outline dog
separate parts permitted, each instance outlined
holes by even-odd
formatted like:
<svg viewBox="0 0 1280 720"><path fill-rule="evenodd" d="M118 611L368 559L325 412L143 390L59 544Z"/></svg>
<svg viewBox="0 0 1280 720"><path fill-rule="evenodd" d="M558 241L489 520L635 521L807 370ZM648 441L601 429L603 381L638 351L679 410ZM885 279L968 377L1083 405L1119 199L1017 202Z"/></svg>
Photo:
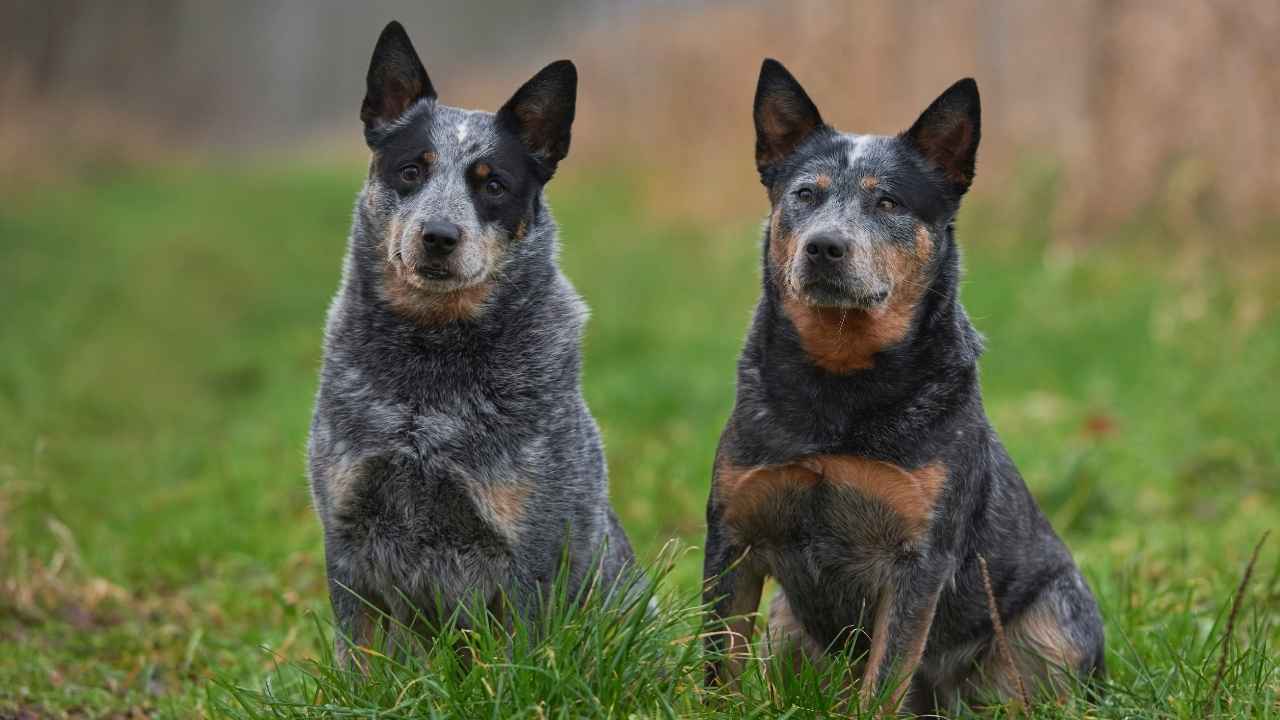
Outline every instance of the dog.
<svg viewBox="0 0 1280 720"><path fill-rule="evenodd" d="M781 585L770 606L767 641L775 662L819 661L839 653L861 660L861 702L922 713L1065 690L1072 681L1104 673L1104 630L1095 598L1068 551L1041 512L984 413L976 368L983 344L959 301L960 261L953 224L962 198L973 182L980 131L980 97L973 79L960 80L935 100L905 133L895 136L846 134L829 127L803 88L779 62L764 61L754 101L757 169L772 204L763 242L763 288L738 365L736 402L719 441L707 511L705 593L713 620L725 630L709 635L708 683L729 685L739 674L766 576ZM1010 653L999 649L983 577L989 577Z"/></svg>
<svg viewBox="0 0 1280 720"><path fill-rule="evenodd" d="M389 639L406 628L428 638L433 626L451 614L474 626L472 609L490 610L499 617L534 617L561 576L571 596L596 582L616 583L634 554L608 498L606 465L598 429L580 390L580 342L588 309L556 265L557 231L542 191L569 150L577 87L576 67L567 59L550 64L522 86L496 114L443 105L402 25L392 21L381 33L372 56L360 116L372 155L366 182L358 196L339 288L328 313L320 378L309 442L309 474L314 506L323 527L327 574L340 658L371 642L380 627Z"/></svg>

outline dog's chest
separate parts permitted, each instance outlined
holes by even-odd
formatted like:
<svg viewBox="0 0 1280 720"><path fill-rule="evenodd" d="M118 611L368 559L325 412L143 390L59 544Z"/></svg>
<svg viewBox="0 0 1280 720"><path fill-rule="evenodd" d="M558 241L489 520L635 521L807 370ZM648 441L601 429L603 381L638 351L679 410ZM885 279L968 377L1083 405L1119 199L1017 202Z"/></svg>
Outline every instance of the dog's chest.
<svg viewBox="0 0 1280 720"><path fill-rule="evenodd" d="M349 450L328 467L326 487L329 508L325 528L339 543L354 572L365 577L368 585L381 590L394 587L414 597L458 597L467 591L489 595L506 581L511 554L525 532L534 485L542 470L534 463L545 455L545 441L504 433L493 421L495 414L471 406L454 413L419 408L411 411L401 404L392 412L384 406L376 420L380 432L358 449Z"/></svg>
<svg viewBox="0 0 1280 720"><path fill-rule="evenodd" d="M831 455L807 458L796 463L740 469L723 463L719 469L716 488L727 526L739 545L750 548L770 566L770 572L779 577L802 570L816 581L831 581L843 576L867 574L921 542L927 531L947 474L941 464L932 464L909 470L884 462L855 456Z"/></svg>

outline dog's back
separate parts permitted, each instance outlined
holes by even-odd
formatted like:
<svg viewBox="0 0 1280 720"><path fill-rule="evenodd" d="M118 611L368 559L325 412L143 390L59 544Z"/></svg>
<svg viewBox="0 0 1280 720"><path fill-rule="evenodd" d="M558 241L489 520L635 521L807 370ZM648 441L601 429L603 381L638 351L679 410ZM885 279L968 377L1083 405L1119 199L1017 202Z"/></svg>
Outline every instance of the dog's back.
<svg viewBox="0 0 1280 720"><path fill-rule="evenodd" d="M569 62L554 63L536 76L497 115L442 106L403 31L394 22L381 36L369 74L369 91L362 114L373 155L369 178L358 199L342 277L326 326L325 356L310 439L310 474L315 506L324 527L331 596L340 631L359 644L370 640L380 611L408 625L467 604L528 615L562 571L573 593L599 567L609 582L631 561L631 550L608 503L606 472L599 434L580 392L580 342L587 309L555 264L556 230L541 192L567 150L577 76Z"/></svg>

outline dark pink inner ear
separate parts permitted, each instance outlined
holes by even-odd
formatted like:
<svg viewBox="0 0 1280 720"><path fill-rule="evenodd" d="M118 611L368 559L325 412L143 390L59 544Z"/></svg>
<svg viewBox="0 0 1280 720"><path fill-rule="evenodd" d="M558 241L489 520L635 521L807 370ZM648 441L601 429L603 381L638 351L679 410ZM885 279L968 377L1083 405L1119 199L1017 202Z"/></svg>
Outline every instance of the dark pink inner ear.
<svg viewBox="0 0 1280 720"><path fill-rule="evenodd" d="M384 96L381 117L388 121L393 120L405 112L409 107L422 93L421 83L413 79L397 78L391 78L387 84L387 88Z"/></svg>
<svg viewBox="0 0 1280 720"><path fill-rule="evenodd" d="M821 124L821 120L793 99L785 96L776 95L763 98L759 111L758 123L761 143L757 153L757 164L770 165L783 159L793 151L801 142Z"/></svg>
<svg viewBox="0 0 1280 720"><path fill-rule="evenodd" d="M361 119L367 125L376 127L396 120L415 102L426 94L426 89L420 78L415 73L403 71L392 65L379 71L376 81L376 90L371 88L362 108Z"/></svg>
<svg viewBox="0 0 1280 720"><path fill-rule="evenodd" d="M798 98L784 93L762 96L757 107L755 121L757 130L756 159L757 168L762 172L789 156L812 134L824 125L821 118L808 98Z"/></svg>
<svg viewBox="0 0 1280 720"><path fill-rule="evenodd" d="M969 169L965 155L972 144L973 136L973 126L963 114L952 113L942 122L930 126L916 138L917 145L923 155L943 170L948 180L959 183L969 183Z"/></svg>

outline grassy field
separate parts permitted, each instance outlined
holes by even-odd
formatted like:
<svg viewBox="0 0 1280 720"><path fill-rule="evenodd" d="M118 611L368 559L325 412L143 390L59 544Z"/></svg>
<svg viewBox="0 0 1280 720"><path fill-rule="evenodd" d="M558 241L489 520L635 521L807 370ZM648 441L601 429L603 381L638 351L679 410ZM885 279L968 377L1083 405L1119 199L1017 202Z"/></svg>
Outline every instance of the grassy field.
<svg viewBox="0 0 1280 720"><path fill-rule="evenodd" d="M630 201L625 178L581 176L551 187L568 271L594 311L586 344L585 393L606 437L615 503L640 555L663 569L658 617L603 604L555 618L543 640L506 643L489 632L460 637L478 662L462 667L446 652L405 665L375 659L371 679L355 681L326 660L328 618L318 525L310 509L302 462L325 308L334 288L360 167L281 171L184 168L97 177L63 187L0 196L0 718L83 716L444 717L820 716L835 705L819 677L770 677L754 666L738 699L703 698L699 693L696 610L703 511L714 444L733 397L733 364L757 291L757 225L751 216L732 228L654 220ZM1043 717L1280 717L1280 536L1265 546L1242 602L1221 691L1212 694L1227 610L1255 541L1280 523L1280 295L1273 283L1241 282L1222 252L1154 211L1086 250L1051 242L1052 178L1031 174L1016 195L966 208L959 224L969 269L963 298L988 343L982 374L989 412L1040 502L1073 549L1103 602L1109 640L1110 690L1103 701L1039 709ZM1274 261L1276 227L1257 229L1258 257Z"/></svg>

